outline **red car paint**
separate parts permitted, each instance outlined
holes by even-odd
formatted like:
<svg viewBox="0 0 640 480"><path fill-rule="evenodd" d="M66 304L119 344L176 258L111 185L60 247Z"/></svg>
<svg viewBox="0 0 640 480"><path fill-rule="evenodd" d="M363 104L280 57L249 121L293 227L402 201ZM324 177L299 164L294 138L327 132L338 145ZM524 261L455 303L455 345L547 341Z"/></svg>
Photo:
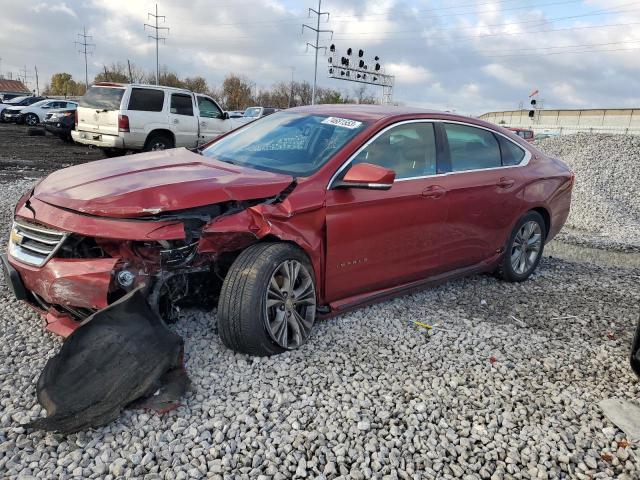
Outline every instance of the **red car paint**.
<svg viewBox="0 0 640 480"><path fill-rule="evenodd" d="M136 273L134 285L146 284L161 270L158 264L137 254L131 241L179 241L190 237L180 215L183 210L229 201L255 200L243 209L214 217L198 233L196 266L214 264L226 254L234 254L260 240L280 240L296 244L309 255L316 279L318 303L327 315L470 273L493 270L503 254L505 243L515 223L528 211L536 208L549 222L547 242L559 232L568 215L574 175L561 161L550 158L508 130L479 120L443 113L400 108L328 105L293 109L297 113L343 117L369 124L311 177L295 179L294 188L279 200L272 200L292 185L293 177L218 162L183 149L146 153L71 167L52 174L37 186L27 204L20 204L15 216L58 229L93 238L110 256L108 261L51 258L43 267L30 267L9 256L9 262L19 273L28 289L52 305L47 311L50 319L69 316L59 306L102 308L116 288L114 278L123 264ZM417 119L463 123L503 134L532 155L527 165L439 175L394 183L390 189L328 188L333 175L364 143L385 128L401 121ZM381 184L394 179L383 174L378 180ZM358 180L358 171L351 171L349 180ZM161 215L176 213L168 219Z"/></svg>

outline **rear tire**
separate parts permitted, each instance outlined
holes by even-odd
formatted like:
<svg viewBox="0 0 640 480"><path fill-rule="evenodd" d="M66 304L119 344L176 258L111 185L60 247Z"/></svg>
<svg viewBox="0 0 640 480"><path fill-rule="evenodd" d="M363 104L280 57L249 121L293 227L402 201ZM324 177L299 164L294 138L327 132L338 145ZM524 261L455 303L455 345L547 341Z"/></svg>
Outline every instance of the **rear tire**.
<svg viewBox="0 0 640 480"><path fill-rule="evenodd" d="M169 149L174 148L174 143L173 139L168 134L160 133L150 134L145 143L144 151L153 151Z"/></svg>
<svg viewBox="0 0 640 480"><path fill-rule="evenodd" d="M249 247L242 252L231 266L224 280L220 294L217 315L219 337L226 346L236 351L250 355L267 356L298 348L308 340L316 315L316 304L315 281L313 270L306 255L299 249L287 243L259 243Z"/></svg>
<svg viewBox="0 0 640 480"><path fill-rule="evenodd" d="M544 220L540 214L534 211L530 211L517 222L507 242L507 246L503 257L496 271L497 275L504 280L510 282L521 282L527 279L536 269L542 257L547 232Z"/></svg>

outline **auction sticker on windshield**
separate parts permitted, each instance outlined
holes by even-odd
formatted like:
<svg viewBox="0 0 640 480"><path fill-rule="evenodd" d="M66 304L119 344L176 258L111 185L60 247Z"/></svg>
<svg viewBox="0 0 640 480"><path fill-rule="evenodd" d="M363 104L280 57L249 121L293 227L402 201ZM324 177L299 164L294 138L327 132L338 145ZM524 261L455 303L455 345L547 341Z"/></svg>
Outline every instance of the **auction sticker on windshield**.
<svg viewBox="0 0 640 480"><path fill-rule="evenodd" d="M352 120L343 118L335 117L328 117L320 123L327 124L331 125L338 126L350 129L355 129L359 128L362 124L362 122Z"/></svg>

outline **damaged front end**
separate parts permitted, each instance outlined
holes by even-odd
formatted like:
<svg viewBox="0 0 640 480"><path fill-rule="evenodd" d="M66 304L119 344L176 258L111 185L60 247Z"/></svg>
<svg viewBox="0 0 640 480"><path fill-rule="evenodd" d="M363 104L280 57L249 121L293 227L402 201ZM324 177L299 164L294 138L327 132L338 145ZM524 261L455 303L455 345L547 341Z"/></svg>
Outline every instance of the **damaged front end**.
<svg viewBox="0 0 640 480"><path fill-rule="evenodd" d="M7 279L19 299L24 300L43 314L47 321L47 329L66 337L86 318L140 288L152 309L168 322L174 321L182 307L194 305L212 309L225 274L237 252L259 239L259 232L249 226L243 231L226 231L222 221L220 230L214 226L218 220L235 217L240 213L257 206L268 206L281 202L295 186L294 182L274 197L243 201L230 201L218 204L176 211L162 212L133 219L106 219L81 215L75 212L64 212L72 231L55 228L43 222L52 217L60 218L60 209L35 200L23 202L13 223L8 250L8 261L4 262Z"/></svg>

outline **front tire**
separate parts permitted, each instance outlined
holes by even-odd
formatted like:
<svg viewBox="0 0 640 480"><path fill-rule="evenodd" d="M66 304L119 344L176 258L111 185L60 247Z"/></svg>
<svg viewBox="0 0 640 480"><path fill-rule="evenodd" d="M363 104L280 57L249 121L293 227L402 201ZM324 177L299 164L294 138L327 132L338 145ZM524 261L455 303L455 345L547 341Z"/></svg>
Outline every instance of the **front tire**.
<svg viewBox="0 0 640 480"><path fill-rule="evenodd" d="M219 336L225 345L233 350L251 355L267 356L298 348L308 340L316 317L316 296L313 270L307 256L299 249L287 243L259 243L249 247L241 253L229 269L221 289L217 315Z"/></svg>
<svg viewBox="0 0 640 480"><path fill-rule="evenodd" d="M29 113L25 116L24 121L28 126L32 127L36 126L39 122L39 118L36 114L32 113Z"/></svg>
<svg viewBox="0 0 640 480"><path fill-rule="evenodd" d="M521 282L530 277L537 267L543 254L544 244L547 235L545 222L540 214L534 211L530 211L518 221L511 234L508 240L506 249L502 260L498 267L497 273L499 277L508 282Z"/></svg>

